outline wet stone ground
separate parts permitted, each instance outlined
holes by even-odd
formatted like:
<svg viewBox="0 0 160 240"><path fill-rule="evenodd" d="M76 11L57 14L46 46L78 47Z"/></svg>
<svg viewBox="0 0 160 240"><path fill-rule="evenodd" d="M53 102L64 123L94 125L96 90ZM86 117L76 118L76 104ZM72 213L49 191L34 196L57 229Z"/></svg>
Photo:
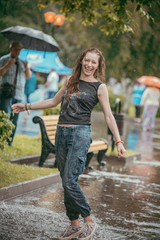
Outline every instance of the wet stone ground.
<svg viewBox="0 0 160 240"><path fill-rule="evenodd" d="M124 136L129 148L136 147L137 151L141 153L141 159L126 160L122 162L120 159L116 161L108 161L104 167L94 166L93 170L84 172L79 181L80 185L88 200L91 207L94 218L98 225L98 228L92 240L156 240L160 239L160 148L160 128L156 128L154 132L142 132L140 124L135 124L126 123ZM63 231L69 222L66 216L63 201L63 191L60 181L58 183L50 186L16 198L11 200L0 202L0 239L5 240L46 240L57 239Z"/></svg>

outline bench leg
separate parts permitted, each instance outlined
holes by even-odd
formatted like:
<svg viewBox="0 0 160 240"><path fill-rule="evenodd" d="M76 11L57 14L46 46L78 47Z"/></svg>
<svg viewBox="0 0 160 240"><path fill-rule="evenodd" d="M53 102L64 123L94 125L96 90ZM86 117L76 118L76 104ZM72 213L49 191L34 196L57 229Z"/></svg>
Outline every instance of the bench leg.
<svg viewBox="0 0 160 240"><path fill-rule="evenodd" d="M43 164L47 158L50 153L56 154L55 153L55 145L53 145L49 140L45 142L42 144L41 158L40 156L39 166L41 166L39 167L43 166Z"/></svg>
<svg viewBox="0 0 160 240"><path fill-rule="evenodd" d="M97 160L100 165L105 165L105 162L102 162L102 158L103 158L107 150L107 149L103 150L100 150L97 155Z"/></svg>
<svg viewBox="0 0 160 240"><path fill-rule="evenodd" d="M90 163L92 156L93 158L94 153L92 152L91 152L87 154L87 157L85 166L86 170L89 166L89 162Z"/></svg>
<svg viewBox="0 0 160 240"><path fill-rule="evenodd" d="M44 153L43 151L40 157L39 166L40 167L42 167L44 162L45 162L46 158L48 157L49 153L48 151L44 151Z"/></svg>
<svg viewBox="0 0 160 240"><path fill-rule="evenodd" d="M56 159L55 158L54 167L54 168L58 168Z"/></svg>

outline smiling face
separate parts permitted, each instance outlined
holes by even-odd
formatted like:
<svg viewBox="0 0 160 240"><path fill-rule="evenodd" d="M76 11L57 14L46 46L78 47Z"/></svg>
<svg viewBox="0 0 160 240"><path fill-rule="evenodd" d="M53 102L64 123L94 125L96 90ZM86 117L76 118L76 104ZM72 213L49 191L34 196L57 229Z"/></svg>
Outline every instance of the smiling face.
<svg viewBox="0 0 160 240"><path fill-rule="evenodd" d="M93 76L99 65L99 55L94 52L87 52L82 61L82 70L81 68L82 74L84 74L86 77Z"/></svg>

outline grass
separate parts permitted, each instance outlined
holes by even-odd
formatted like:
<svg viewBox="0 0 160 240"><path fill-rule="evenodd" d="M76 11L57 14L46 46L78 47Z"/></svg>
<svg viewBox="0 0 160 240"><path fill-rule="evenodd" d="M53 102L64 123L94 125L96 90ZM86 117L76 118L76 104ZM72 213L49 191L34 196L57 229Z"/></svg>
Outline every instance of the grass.
<svg viewBox="0 0 160 240"><path fill-rule="evenodd" d="M24 164L22 165L12 164L8 162L2 161L0 161L0 188L14 184L21 182L22 182L35 179L39 177L40 177L52 174L58 171L56 170L58 169L40 168L36 167L28 166Z"/></svg>
<svg viewBox="0 0 160 240"><path fill-rule="evenodd" d="M133 117L135 117L135 106L131 104L129 105L128 116Z"/></svg>
<svg viewBox="0 0 160 240"><path fill-rule="evenodd" d="M0 149L0 154L1 158L0 159L5 160L9 160L22 157L33 155L40 155L41 151L41 140L40 136L36 137L30 137L23 135L15 135L14 141L12 146L6 146L3 152Z"/></svg>
<svg viewBox="0 0 160 240"><path fill-rule="evenodd" d="M36 178L52 174L57 172L57 169L45 168L41 168L32 166L28 166L25 164L21 165L15 164L10 164L9 160L22 157L34 155L40 155L41 149L41 141L40 137L30 137L22 135L15 135L13 146L9 147L10 146L6 146L3 152L0 149L0 188L21 182L36 179Z"/></svg>

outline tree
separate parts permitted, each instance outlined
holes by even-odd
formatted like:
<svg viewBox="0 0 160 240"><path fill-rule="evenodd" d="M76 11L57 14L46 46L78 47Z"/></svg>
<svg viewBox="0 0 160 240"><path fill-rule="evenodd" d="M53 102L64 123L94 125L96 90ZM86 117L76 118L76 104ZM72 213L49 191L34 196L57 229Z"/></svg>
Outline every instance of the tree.
<svg viewBox="0 0 160 240"><path fill-rule="evenodd" d="M45 23L43 14L47 11L53 11L58 14L62 5L57 4L57 5L50 4L45 8L40 9L37 7L38 3L38 0L27 0L23 1L15 0L0 0L0 30L15 25L20 25L37 29L54 36L59 45L61 50L58 53L61 60L66 66L73 67L76 58L82 51L88 47L97 47L102 51L106 61L106 80L110 77L116 77L121 78L124 74L132 79L134 79L144 74L153 75L159 77L160 69L160 47L159 43L160 35L160 20L159 15L160 9L160 5L156 4L152 4L149 13L155 20L155 24L153 21L147 21L138 14L134 12L134 19L139 26L134 33L132 32L127 32L121 33L115 32L112 34L106 35L100 28L102 22L99 22L95 25L85 25L81 24L81 14L76 12L75 14L76 20L71 22L66 20L62 26L55 28L55 26L51 25L50 26ZM9 42L0 33L0 40L1 44L0 51L0 56L8 53ZM127 7L131 12L133 6L133 2L128 0ZM86 4L89 1L85 0ZM78 1L72 1L74 3ZM62 3L62 1L56 1ZM67 2L72 2L70 1L64 1Z"/></svg>
<svg viewBox="0 0 160 240"><path fill-rule="evenodd" d="M147 20L154 21L151 11L152 7L160 4L158 0L118 0L111 0L107 1L103 0L74 0L76 1L70 0L39 0L39 7L41 8L45 7L51 3L59 6L61 13L65 15L69 20L73 20L75 15L80 12L81 16L81 20L84 25L91 25L89 26L97 25L101 31L103 31L106 35L115 33L134 32L136 28L137 24L134 16L136 12L137 13L142 16L146 18Z"/></svg>
<svg viewBox="0 0 160 240"><path fill-rule="evenodd" d="M20 1L18 0L0 0L0 30L7 28L11 26L19 25L34 28L38 30L42 30L43 32L43 28L45 24L43 16L43 12L37 7L38 3L38 0L33 1L31 0ZM9 40L5 39L3 35L1 33L0 36L0 41L1 45L0 50L0 56L4 56L3 55L8 53L9 47Z"/></svg>

